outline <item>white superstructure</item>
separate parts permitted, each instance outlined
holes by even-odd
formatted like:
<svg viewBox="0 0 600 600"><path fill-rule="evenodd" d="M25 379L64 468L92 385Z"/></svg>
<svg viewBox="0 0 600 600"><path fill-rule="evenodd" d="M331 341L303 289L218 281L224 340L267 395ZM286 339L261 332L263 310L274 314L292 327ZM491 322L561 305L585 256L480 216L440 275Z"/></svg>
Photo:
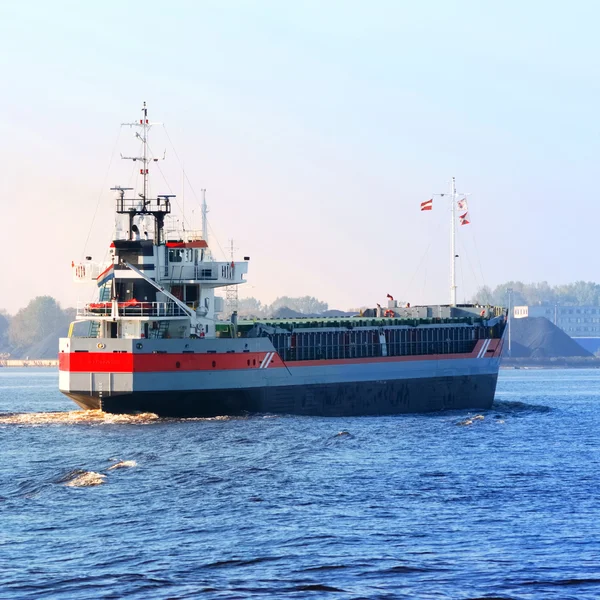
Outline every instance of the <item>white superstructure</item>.
<svg viewBox="0 0 600 600"><path fill-rule="evenodd" d="M118 186L111 188L116 194L116 207L115 238L110 247L111 261L105 264L97 264L87 261L72 265L74 278L78 282L95 282L99 290L99 301L77 306L77 321L88 322L88 332L80 331L79 336L104 338L163 338L214 337L217 317L223 310L223 299L215 296L215 288L244 284L248 266L247 258L243 261L215 261L208 247L207 209L204 189L202 207L202 231L172 231L166 228L165 219L171 213L173 194L165 194L150 198L148 194L149 167L158 160L149 156L148 137L151 127L158 124L149 121L145 102L139 122L121 124L137 128L136 137L141 141L142 150L139 156L122 156L123 159L141 163L140 174L143 180L142 191L135 197L132 189Z"/></svg>

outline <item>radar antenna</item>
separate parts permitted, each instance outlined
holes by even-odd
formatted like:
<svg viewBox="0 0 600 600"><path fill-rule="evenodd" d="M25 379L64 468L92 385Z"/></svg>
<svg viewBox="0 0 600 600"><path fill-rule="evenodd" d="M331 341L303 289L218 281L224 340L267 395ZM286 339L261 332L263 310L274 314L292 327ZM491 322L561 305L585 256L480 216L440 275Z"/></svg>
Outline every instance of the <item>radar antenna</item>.
<svg viewBox="0 0 600 600"><path fill-rule="evenodd" d="M141 131L136 131L135 137L142 142L142 152L140 156L120 156L125 160L139 161L143 164L139 174L143 176L143 191L139 194L139 199L125 198L125 192L133 189L116 186L110 189L117 192L117 214L129 214L129 238L133 239L136 232L136 227L133 220L137 216L153 215L155 222L154 242L158 245L163 242L164 217L171 212L171 198L176 197L172 194L160 195L153 199L149 198L148 183L149 171L148 167L150 162L157 162L159 158L150 157L148 146L149 131L152 127L161 123L149 121L146 101L142 108L142 118L137 122L122 123L121 126L138 127ZM162 158L162 160L166 159L166 149Z"/></svg>
<svg viewBox="0 0 600 600"><path fill-rule="evenodd" d="M148 118L148 108L144 100L142 110L142 118L137 122L121 123L122 126L136 127L141 128L142 133L136 131L136 136L142 143L142 156L123 156L121 153L121 158L125 160L140 161L143 163L139 173L143 176L143 191L141 195L142 199L146 201L148 197L148 176L149 172L148 165L149 162L157 162L158 158L148 158L148 138L149 132L152 126L162 124L157 122L150 122ZM166 157L166 149L163 159Z"/></svg>

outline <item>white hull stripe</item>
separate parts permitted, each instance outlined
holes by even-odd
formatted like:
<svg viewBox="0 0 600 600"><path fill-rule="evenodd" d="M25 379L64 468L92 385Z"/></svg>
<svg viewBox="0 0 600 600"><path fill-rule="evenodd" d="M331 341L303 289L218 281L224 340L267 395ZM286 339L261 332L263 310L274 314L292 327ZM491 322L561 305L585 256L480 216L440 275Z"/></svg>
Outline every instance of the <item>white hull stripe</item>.
<svg viewBox="0 0 600 600"><path fill-rule="evenodd" d="M491 341L491 339L487 339L482 346L478 354L477 358L481 358L485 357L486 353Z"/></svg>
<svg viewBox="0 0 600 600"><path fill-rule="evenodd" d="M271 360L274 354L274 352L268 352L261 363L259 368L262 369L267 367Z"/></svg>

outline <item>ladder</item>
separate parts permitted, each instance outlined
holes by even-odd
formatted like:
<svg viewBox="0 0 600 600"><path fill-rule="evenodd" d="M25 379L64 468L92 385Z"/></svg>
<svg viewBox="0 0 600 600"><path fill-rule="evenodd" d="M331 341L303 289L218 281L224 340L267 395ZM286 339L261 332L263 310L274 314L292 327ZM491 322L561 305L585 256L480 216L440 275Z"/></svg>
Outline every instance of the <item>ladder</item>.
<svg viewBox="0 0 600 600"><path fill-rule="evenodd" d="M164 338L168 330L170 322L165 320L164 320L159 323L159 328L157 331L157 337L162 339L163 338Z"/></svg>
<svg viewBox="0 0 600 600"><path fill-rule="evenodd" d="M99 298L99 302L107 302L111 300L111 284L109 283L105 283L100 289Z"/></svg>
<svg viewBox="0 0 600 600"><path fill-rule="evenodd" d="M169 321L164 320L159 322L159 326L158 329L154 329L150 330L148 338L160 339L164 338L168 330L169 326Z"/></svg>

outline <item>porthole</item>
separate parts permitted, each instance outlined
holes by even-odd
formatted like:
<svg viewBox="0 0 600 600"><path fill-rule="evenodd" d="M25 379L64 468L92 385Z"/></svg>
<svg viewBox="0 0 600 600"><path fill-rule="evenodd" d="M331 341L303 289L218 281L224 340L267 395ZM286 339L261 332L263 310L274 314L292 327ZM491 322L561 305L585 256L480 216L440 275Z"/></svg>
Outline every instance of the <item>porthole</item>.
<svg viewBox="0 0 600 600"><path fill-rule="evenodd" d="M136 343L136 347L137 349L141 349L143 348L143 344L141 343Z"/></svg>
<svg viewBox="0 0 600 600"><path fill-rule="evenodd" d="M101 343L98 343L97 346L98 349L103 349L105 348L105 344Z"/></svg>

